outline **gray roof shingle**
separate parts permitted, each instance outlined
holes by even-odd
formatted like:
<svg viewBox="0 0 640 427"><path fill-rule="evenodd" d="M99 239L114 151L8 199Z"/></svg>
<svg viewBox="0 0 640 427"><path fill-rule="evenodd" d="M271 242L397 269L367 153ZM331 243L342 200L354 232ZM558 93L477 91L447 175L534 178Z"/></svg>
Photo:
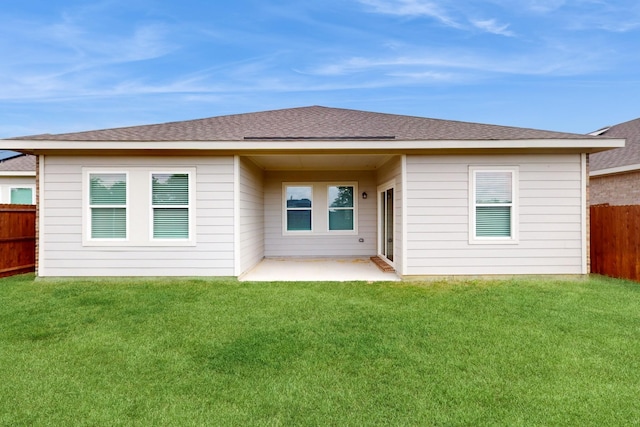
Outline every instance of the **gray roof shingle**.
<svg viewBox="0 0 640 427"><path fill-rule="evenodd" d="M227 141L297 139L345 139L436 140L507 140L530 139L583 139L591 137L585 135L503 126L436 119L315 106L230 115L195 120L52 135L48 134L17 138L27 140L83 141Z"/></svg>
<svg viewBox="0 0 640 427"><path fill-rule="evenodd" d="M36 166L36 157L33 155L28 155L18 154L17 156L0 161L0 173L9 171L12 172L24 172L31 171L35 172Z"/></svg>
<svg viewBox="0 0 640 427"><path fill-rule="evenodd" d="M624 166L640 164L640 118L639 118L612 126L605 131L600 133L602 136L614 138L626 138L626 143L625 147L614 149L607 151L596 153L590 155L590 170L594 171Z"/></svg>

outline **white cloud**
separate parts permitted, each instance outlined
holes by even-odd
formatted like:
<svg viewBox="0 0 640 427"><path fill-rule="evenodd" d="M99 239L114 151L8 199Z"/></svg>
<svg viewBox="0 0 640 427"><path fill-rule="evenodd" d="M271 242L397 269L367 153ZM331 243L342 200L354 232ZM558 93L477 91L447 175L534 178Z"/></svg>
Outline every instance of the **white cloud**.
<svg viewBox="0 0 640 427"><path fill-rule="evenodd" d="M488 19L486 20L471 20L471 23L477 28L486 32L493 34L511 37L515 35L512 31L508 30L509 24L498 24L495 19Z"/></svg>
<svg viewBox="0 0 640 427"><path fill-rule="evenodd" d="M83 13L79 15L64 13L54 22L5 20L0 36L21 48L11 49L0 64L0 84L3 88L0 99L46 99L54 97L73 97L81 94L89 96L104 92L106 87L114 88L114 82L126 79L128 71L119 65L162 57L178 49L177 44L169 39L170 29L160 23L131 24L106 31L96 26L97 16L89 17ZM9 47L8 41L0 42L0 46Z"/></svg>
<svg viewBox="0 0 640 427"><path fill-rule="evenodd" d="M53 44L58 51L66 55L70 62L79 60L89 65L98 64L131 62L156 58L163 56L177 48L176 44L167 40L167 30L162 24L148 24L135 26L127 31L98 32L68 21L45 27L39 32L42 45Z"/></svg>
<svg viewBox="0 0 640 427"><path fill-rule="evenodd" d="M307 73L336 78L352 76L361 76L365 78L378 75L391 76L401 76L409 79L439 81L454 81L494 77L501 75L542 76L569 76L585 74L609 65L598 60L602 52L590 50L586 47L559 45L550 45L521 52L506 52L496 51L482 53L476 50L460 48L455 49L427 50L409 47L405 50L412 53L404 55L375 57L353 57L348 59L319 66Z"/></svg>
<svg viewBox="0 0 640 427"><path fill-rule="evenodd" d="M375 13L412 17L431 17L450 27L459 28L461 25L452 18L447 11L434 2L423 0L356 0L361 3L371 7Z"/></svg>
<svg viewBox="0 0 640 427"><path fill-rule="evenodd" d="M556 10L562 7L566 4L566 0L529 0L526 2L528 8L533 11L541 13L548 13Z"/></svg>
<svg viewBox="0 0 640 427"><path fill-rule="evenodd" d="M622 33L632 31L640 28L640 3L636 0L503 0L488 0L510 14L517 13L521 19L535 20L535 24L547 26L552 30L565 31L587 31L598 30L616 33Z"/></svg>
<svg viewBox="0 0 640 427"><path fill-rule="evenodd" d="M476 29L489 33L509 37L514 36L514 33L508 29L509 24L499 24L496 19L472 19L466 17L467 13L464 8L455 8L451 6L447 8L435 1L423 0L356 0L361 3L371 7L375 13L400 16L413 17L430 17L449 27L457 29L470 31Z"/></svg>
<svg viewBox="0 0 640 427"><path fill-rule="evenodd" d="M394 72L388 73L389 76L394 77L405 79L412 81L433 82L452 82L466 79L466 77L459 73L445 72L423 71L416 72Z"/></svg>
<svg viewBox="0 0 640 427"><path fill-rule="evenodd" d="M427 53L423 54L415 54L412 56L403 56L376 58L354 57L341 62L337 62L316 68L311 74L330 76L338 76L352 74L373 72L377 70L386 70L384 74L391 75L413 75L417 76L426 73L436 73L432 71L417 71L416 68L421 68L428 67L440 69L473 69L478 60L472 58L467 55L461 55L442 53Z"/></svg>
<svg viewBox="0 0 640 427"><path fill-rule="evenodd" d="M22 46L28 45L28 56L22 52L0 62L0 99L11 100L33 99L44 100L141 95L178 94L209 97L227 93L272 92L276 93L390 87L414 84L449 83L500 77L506 74L529 76L557 76L578 75L612 65L611 61L600 61L601 50L580 40L561 47L526 33L527 25L519 27L518 35L536 43L522 44L514 51L514 40L478 45L470 38L479 32L508 37L516 35L506 20L512 20L510 15L500 15L499 19L472 18L470 7L454 6L439 0L356 0L378 13L410 17L428 17L471 32L471 37L465 33L464 44L442 38L433 43L429 37L417 42L414 31L404 38L395 33L393 41L368 36L366 45L346 42L338 47L330 42L309 47L307 38L281 52L273 52L275 43L270 43L268 48L247 49L239 54L219 58L213 53L208 60L182 66L182 57L165 63L180 63L180 68L149 70L142 66L124 67L120 65L171 55L180 48L175 27L160 23L129 23L109 29L108 25L92 23L90 15L67 15L50 25L13 25L0 31L0 35L18 32ZM494 10L513 8L503 0L493 0ZM513 0L521 5L525 2L541 8L542 3L529 0ZM258 46L261 34L253 33L252 46ZM560 7L563 2L548 0L544 5ZM228 39L240 39L238 32L231 32ZM386 48L373 54L375 43ZM414 30L423 26L424 22L412 22ZM0 41L0 46L9 46L7 42ZM283 36L270 36L281 41Z"/></svg>

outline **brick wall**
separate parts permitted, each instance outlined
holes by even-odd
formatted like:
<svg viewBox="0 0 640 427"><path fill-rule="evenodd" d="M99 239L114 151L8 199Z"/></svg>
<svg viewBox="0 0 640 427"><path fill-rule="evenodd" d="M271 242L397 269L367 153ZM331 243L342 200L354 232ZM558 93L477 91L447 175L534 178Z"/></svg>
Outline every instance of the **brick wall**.
<svg viewBox="0 0 640 427"><path fill-rule="evenodd" d="M617 205L640 205L640 171L604 176L590 177L590 205L604 204Z"/></svg>

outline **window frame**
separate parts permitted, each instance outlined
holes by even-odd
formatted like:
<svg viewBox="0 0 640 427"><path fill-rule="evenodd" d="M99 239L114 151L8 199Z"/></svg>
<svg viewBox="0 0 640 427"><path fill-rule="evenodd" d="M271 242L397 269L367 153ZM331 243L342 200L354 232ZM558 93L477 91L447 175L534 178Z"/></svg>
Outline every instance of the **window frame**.
<svg viewBox="0 0 640 427"><path fill-rule="evenodd" d="M327 233L334 235L354 235L358 234L358 187L357 182L342 182L338 183L327 183L326 188L326 229ZM340 208L334 208L330 207L329 192L330 187L353 187L353 206L346 208L338 207ZM349 230L330 230L330 210L332 209L346 210L349 209L353 211L353 228Z"/></svg>
<svg viewBox="0 0 640 427"><path fill-rule="evenodd" d="M358 235L358 205L359 193L357 181L320 181L288 182L282 181L281 198L281 212L282 236L325 236L354 235ZM337 209L329 207L329 187L342 187L353 187L353 207L348 209L352 209L354 217L353 226L353 230L329 230L329 221L330 209ZM290 187L309 187L311 190L311 208L291 208L287 207L287 189ZM311 230L287 230L288 210L310 210L311 214Z"/></svg>
<svg viewBox="0 0 640 427"><path fill-rule="evenodd" d="M37 186L28 184L22 185L17 184L13 184L8 186L8 192L9 204L13 204L11 197L12 190L17 189L30 189L31 191L31 203L28 203L32 205L37 204L35 203L36 195L36 187Z"/></svg>
<svg viewBox="0 0 640 427"><path fill-rule="evenodd" d="M469 244L519 244L519 166L498 166L494 165L488 166L469 166ZM489 204L477 203L477 174L483 173L500 172L511 172L511 203L495 203ZM510 207L510 236L477 236L476 223L477 208L487 206L506 206Z"/></svg>
<svg viewBox="0 0 640 427"><path fill-rule="evenodd" d="M82 168L82 245L88 247L120 247L124 248L139 247L151 248L197 246L197 222L197 167L191 166L146 166L119 166L115 167L103 166L87 166ZM156 173L177 174L189 174L189 239L153 239L153 218L151 210L152 204L152 193L151 176ZM90 180L90 175L101 174L125 174L127 181L126 227L127 239L96 239L91 237Z"/></svg>
<svg viewBox="0 0 640 427"><path fill-rule="evenodd" d="M288 235L305 235L314 234L314 217L315 219L314 210L315 205L314 188L314 183L304 182L283 182L282 192L283 196L282 207L282 220L283 234ZM287 189L290 187L309 187L311 190L311 208L289 208L287 205ZM311 215L311 226L310 230L288 230L288 212L291 210L303 211L309 210Z"/></svg>
<svg viewBox="0 0 640 427"><path fill-rule="evenodd" d="M178 243L193 242L195 233L194 222L194 206L195 190L194 192L195 182L193 170L183 169L171 169L150 170L148 176L148 197L149 218L148 222L149 226L148 234L149 242ZM158 174L167 175L187 175L188 179L188 201L187 205L153 205L153 176ZM188 234L187 238L158 238L154 237L154 208L163 209L182 209L187 208L188 212L187 216L188 224Z"/></svg>
<svg viewBox="0 0 640 427"><path fill-rule="evenodd" d="M129 241L130 237L130 177L128 171L120 169L89 169L84 171L83 177L84 181L84 188L83 203L86 207L84 218L85 222L83 229L84 231L83 240L84 244L89 245L94 244L98 245L105 244L115 244L119 245ZM91 205L91 176L100 174L117 175L124 175L126 188L125 195L125 205ZM96 238L92 237L92 209L99 207L106 208L113 207L125 209L125 238Z"/></svg>

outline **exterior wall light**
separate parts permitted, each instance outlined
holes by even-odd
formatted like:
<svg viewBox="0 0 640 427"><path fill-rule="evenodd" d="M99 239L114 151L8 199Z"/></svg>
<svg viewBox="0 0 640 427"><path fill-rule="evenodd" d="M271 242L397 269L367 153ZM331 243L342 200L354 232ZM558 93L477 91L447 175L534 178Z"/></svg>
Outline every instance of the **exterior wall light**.
<svg viewBox="0 0 640 427"><path fill-rule="evenodd" d="M363 192L362 194L362 198L365 199L367 199L368 196L366 192Z"/></svg>

